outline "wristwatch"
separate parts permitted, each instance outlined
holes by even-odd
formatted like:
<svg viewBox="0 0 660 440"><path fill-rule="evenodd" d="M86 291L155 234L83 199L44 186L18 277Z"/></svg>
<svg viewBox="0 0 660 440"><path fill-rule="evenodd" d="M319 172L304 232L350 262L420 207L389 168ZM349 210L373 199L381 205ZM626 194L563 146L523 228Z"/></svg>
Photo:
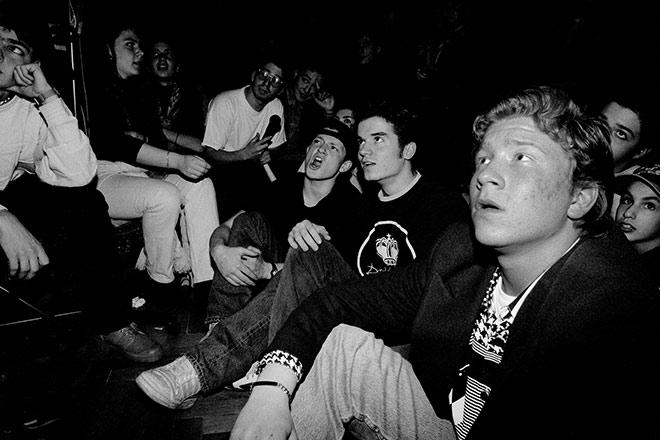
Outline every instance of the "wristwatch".
<svg viewBox="0 0 660 440"><path fill-rule="evenodd" d="M34 99L37 106L38 107L42 106L48 98L52 97L53 96L59 96L59 94L55 88L51 88L42 94L35 96Z"/></svg>

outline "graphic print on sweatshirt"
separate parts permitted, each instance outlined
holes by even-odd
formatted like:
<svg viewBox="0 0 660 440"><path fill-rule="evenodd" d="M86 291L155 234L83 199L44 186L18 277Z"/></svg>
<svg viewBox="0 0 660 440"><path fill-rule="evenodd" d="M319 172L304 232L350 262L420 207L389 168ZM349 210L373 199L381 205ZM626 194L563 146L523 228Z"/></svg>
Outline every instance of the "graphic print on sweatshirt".
<svg viewBox="0 0 660 440"><path fill-rule="evenodd" d="M374 274L391 270L394 266L405 266L411 263L416 257L415 251L408 238L408 231L395 221L386 220L388 221L380 221L375 224L360 247L357 256L357 267L361 276Z"/></svg>

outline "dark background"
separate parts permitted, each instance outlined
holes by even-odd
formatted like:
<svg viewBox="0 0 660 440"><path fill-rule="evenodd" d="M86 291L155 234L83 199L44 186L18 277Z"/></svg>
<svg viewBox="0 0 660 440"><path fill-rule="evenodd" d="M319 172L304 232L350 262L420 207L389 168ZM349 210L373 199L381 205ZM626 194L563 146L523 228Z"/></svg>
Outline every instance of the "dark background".
<svg viewBox="0 0 660 440"><path fill-rule="evenodd" d="M422 115L423 146L420 162L448 180L463 179L469 173L470 127L475 115L485 110L503 95L526 86L545 84L563 87L583 106L594 107L602 91L613 85L627 83L647 91L650 99L657 97L658 17L649 4L637 0L614 3L590 0L527 1L515 0L484 2L454 0L434 2L402 1L396 3L379 1L217 1L187 0L174 1L138 0L42 0L42 10L50 22L68 24L69 11L75 11L80 33L68 36L65 25L60 40L73 36L88 61L103 50L100 44L105 27L120 22L141 23L148 34L168 35L178 42L186 73L211 97L220 91L245 85L262 52L275 49L290 55L292 60L313 55L329 66L335 89L355 96L361 93L353 88L358 36L362 33L374 34L383 44L384 63L371 72L383 94L410 95L419 105ZM430 75L423 81L414 79L421 46L435 47L446 41ZM66 90L70 63L67 52L61 52L55 65ZM459 28L451 26L453 17Z"/></svg>
<svg viewBox="0 0 660 440"><path fill-rule="evenodd" d="M658 47L657 14L651 12L650 2L624 1L616 3L588 0L531 1L511 0L484 2L425 2L409 1L394 3L379 1L282 1L278 2L182 0L178 1L134 0L80 0L76 3L83 21L83 35L111 20L136 20L159 32L168 32L181 41L189 65L205 78L214 82L244 80L240 75L251 69L255 53L264 45L272 44L295 53L322 52L335 64L345 62L352 56L356 35L365 30L382 34L394 51L406 52L418 41L442 35L446 11L459 8L464 28L456 44L465 51L460 58L464 65L452 67L462 71L464 81L490 87L502 82L537 81L601 82L629 76L653 78ZM50 8L60 1L51 0Z"/></svg>

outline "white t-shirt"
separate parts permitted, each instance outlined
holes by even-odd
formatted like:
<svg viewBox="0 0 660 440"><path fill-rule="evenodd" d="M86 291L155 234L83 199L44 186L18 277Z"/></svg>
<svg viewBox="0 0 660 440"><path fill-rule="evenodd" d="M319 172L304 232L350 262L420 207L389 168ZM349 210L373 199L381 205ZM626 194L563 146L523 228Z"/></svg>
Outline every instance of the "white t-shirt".
<svg viewBox="0 0 660 440"><path fill-rule="evenodd" d="M211 101L207 115L205 132L202 144L217 150L222 150L231 152L243 149L258 132L262 137L272 115L279 115L284 127L283 110L282 103L276 98L271 101L259 112L255 111L249 104L245 95L245 86L243 88L222 92ZM282 128L274 137L269 148L275 148L286 142L286 136Z"/></svg>

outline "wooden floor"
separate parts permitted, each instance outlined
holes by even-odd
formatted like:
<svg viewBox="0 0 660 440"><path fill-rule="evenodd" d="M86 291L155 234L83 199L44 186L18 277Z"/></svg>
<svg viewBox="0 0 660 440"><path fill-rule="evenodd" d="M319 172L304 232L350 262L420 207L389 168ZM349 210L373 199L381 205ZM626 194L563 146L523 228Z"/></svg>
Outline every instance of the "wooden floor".
<svg viewBox="0 0 660 440"><path fill-rule="evenodd" d="M246 392L224 390L212 395L201 397L192 408L184 411L164 409L146 397L133 381L141 371L170 361L193 346L206 333L203 321L206 304L204 295L198 294L196 298L191 289L185 289L186 299L173 310L178 326L165 327L142 318L142 328L160 342L165 351L165 357L156 364L142 365L130 362L95 338L87 337L81 338L75 324L75 316L60 318L59 332L63 333L66 344L55 343L44 336L51 332L47 324L37 323L0 327L0 336L4 341L21 342L0 350L0 426L0 439L101 439L146 440L193 439L216 440L228 438L234 421L247 398ZM56 416L60 419L49 425L36 429L28 429L23 425L36 415L39 420L49 420Z"/></svg>

